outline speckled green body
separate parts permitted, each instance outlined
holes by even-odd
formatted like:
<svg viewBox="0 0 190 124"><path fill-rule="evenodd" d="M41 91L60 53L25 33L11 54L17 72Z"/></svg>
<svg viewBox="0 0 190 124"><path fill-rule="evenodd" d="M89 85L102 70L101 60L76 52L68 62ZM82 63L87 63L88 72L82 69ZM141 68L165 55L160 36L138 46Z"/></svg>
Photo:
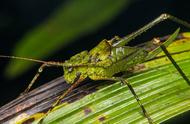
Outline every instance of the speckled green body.
<svg viewBox="0 0 190 124"><path fill-rule="evenodd" d="M132 39L123 38L121 39L117 37L116 37L110 40L103 40L95 47L92 50L88 51L83 51L73 56L68 60L63 63L64 75L65 80L69 83L71 84L75 82L75 81L78 77L81 81L88 77L89 78L93 80L109 79L113 78L114 74L118 74L117 73L126 71L130 68L139 63L141 63L156 56L156 55L162 51L159 44L153 42L156 42L153 40L150 41L145 43L138 46L133 47L127 46L127 43ZM166 46L166 47L173 42L173 41L177 36L179 32L178 28L167 40L162 43Z"/></svg>
<svg viewBox="0 0 190 124"><path fill-rule="evenodd" d="M69 61L68 59L64 64L66 65L70 65L73 67L64 67L64 76L65 80L69 83L73 83L79 72L81 74L80 78L84 79L88 77L93 80L98 80L106 78L110 78L115 74L119 72L123 72L128 70L131 67L135 65L144 61L148 53L145 49L140 47L119 46L114 46L114 40L102 40L96 47L89 51L83 51L76 55L71 57Z"/></svg>

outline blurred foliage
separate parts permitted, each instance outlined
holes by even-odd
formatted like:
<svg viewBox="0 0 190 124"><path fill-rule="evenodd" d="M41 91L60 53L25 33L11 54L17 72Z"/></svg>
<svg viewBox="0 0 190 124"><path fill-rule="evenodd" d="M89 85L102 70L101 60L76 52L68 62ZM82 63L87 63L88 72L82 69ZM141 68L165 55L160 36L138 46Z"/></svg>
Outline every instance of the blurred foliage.
<svg viewBox="0 0 190 124"><path fill-rule="evenodd" d="M80 37L96 30L109 22L129 4L129 0L100 0L91 1L85 0L69 0L58 8L47 20L26 34L18 43L13 51L13 55L22 57L38 59L47 58L55 52ZM21 61L11 60L11 61L6 69L6 76L10 78L20 75L26 71L35 64L32 62Z"/></svg>

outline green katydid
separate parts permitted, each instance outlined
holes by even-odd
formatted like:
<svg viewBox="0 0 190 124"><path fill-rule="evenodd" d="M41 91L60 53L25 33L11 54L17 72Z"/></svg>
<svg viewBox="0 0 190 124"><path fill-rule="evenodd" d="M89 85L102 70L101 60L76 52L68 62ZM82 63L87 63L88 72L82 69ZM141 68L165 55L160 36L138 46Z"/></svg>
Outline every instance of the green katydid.
<svg viewBox="0 0 190 124"><path fill-rule="evenodd" d="M64 62L59 62L49 61L49 62L38 60L26 58L11 56L6 56L0 55L1 58L11 58L24 60L37 62L39 63L43 63L38 70L37 74L36 74L23 94L27 94L28 92L36 81L45 67L58 66L63 67L64 73L64 79L70 84L72 84L68 90L62 95L56 101L45 115L40 121L41 124L44 118L51 112L53 108L59 104L61 100L66 96L76 87L84 80L88 77L93 80L106 80L119 81L123 84L126 84L138 103L141 108L144 115L147 119L148 123L152 124L153 121L143 105L135 91L128 81L123 79L122 77L115 77L114 75L120 72L123 72L128 70L134 66L138 64L153 58L159 53L163 51L176 68L185 81L190 85L190 81L183 72L173 59L167 50L166 47L176 39L179 33L179 28L169 37L162 39L156 38L151 41L138 46L132 47L126 45L133 39L149 29L155 25L165 20L169 19L173 21L183 25L186 27L190 28L190 24L182 20L168 14L163 14L135 32L123 38L116 37L110 40L103 40L95 47L89 51L83 51L73 56L68 60Z"/></svg>

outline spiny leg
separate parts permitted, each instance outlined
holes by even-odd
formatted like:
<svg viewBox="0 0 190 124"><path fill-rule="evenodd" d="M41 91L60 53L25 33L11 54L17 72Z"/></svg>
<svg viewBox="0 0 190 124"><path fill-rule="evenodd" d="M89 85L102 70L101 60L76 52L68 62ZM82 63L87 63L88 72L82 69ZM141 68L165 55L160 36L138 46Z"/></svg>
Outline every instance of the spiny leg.
<svg viewBox="0 0 190 124"><path fill-rule="evenodd" d="M161 14L161 15L146 25L138 30L126 36L124 39L113 44L113 46L121 46L125 45L130 41L133 39L134 39L138 36L145 32L154 26L160 23L161 22L165 21L166 20L170 20L177 23L182 25L188 28L190 28L190 24L189 23L178 18L174 16L167 14Z"/></svg>
<svg viewBox="0 0 190 124"><path fill-rule="evenodd" d="M24 91L24 92L20 94L22 95L27 94L33 85L39 77L40 75L43 71L46 66L47 68L47 64L42 64L39 68L37 72L31 81L28 86Z"/></svg>
<svg viewBox="0 0 190 124"><path fill-rule="evenodd" d="M163 51L167 57L171 62L174 66L185 81L190 85L190 81L186 75L183 71L175 61L171 55L170 54L166 47L165 48L164 44L161 44L159 39L155 38L154 40L155 40L157 44L160 44L160 46Z"/></svg>
<svg viewBox="0 0 190 124"><path fill-rule="evenodd" d="M147 119L149 123L149 124L153 124L153 121L150 116L141 102L141 101L136 93L133 88L127 80L123 78L119 77L116 77L118 78L114 78L119 81L120 81L124 84L126 84L133 95L141 108L144 115Z"/></svg>
<svg viewBox="0 0 190 124"><path fill-rule="evenodd" d="M24 91L24 92L20 94L22 95L27 94L33 85L39 77L40 75L43 71L45 67L59 66L61 66L61 63L59 62L46 62L40 66L37 72L31 81L28 86Z"/></svg>
<svg viewBox="0 0 190 124"><path fill-rule="evenodd" d="M42 64L38 70L38 71L35 76L34 76L32 80L28 86L22 94L21 92L21 95L25 94L29 93L28 92L31 88L42 72L45 67L54 66L59 66L63 67L64 66L64 62L49 61L45 61L31 58L20 57L14 56L0 55L0 58L14 59L28 61L40 63L42 63Z"/></svg>
<svg viewBox="0 0 190 124"><path fill-rule="evenodd" d="M101 77L96 77L95 81L96 80L106 80L115 81L119 81L123 84L126 84L136 100L141 108L144 115L147 119L149 124L153 124L153 121L150 116L141 102L140 98L138 96L133 88L130 83L126 81L127 80L121 77L113 77L111 78L107 77L103 77L99 76Z"/></svg>
<svg viewBox="0 0 190 124"><path fill-rule="evenodd" d="M70 88L66 90L63 94L59 96L49 109L45 114L42 119L38 122L38 124L42 124L44 119L56 106L60 104L61 100L65 97L70 93L71 93L73 89L77 87L84 79L82 77L80 80L80 75L82 74L78 73L77 78L76 76L74 83L69 87Z"/></svg>
<svg viewBox="0 0 190 124"><path fill-rule="evenodd" d="M84 79L80 79L80 75L82 74L78 74L76 78L75 79L74 83L69 87L70 88L66 90L62 95L57 98L56 102L53 103L51 107L48 111L50 111L56 106L60 103L60 101L70 93L71 93L73 89L77 87L83 80Z"/></svg>

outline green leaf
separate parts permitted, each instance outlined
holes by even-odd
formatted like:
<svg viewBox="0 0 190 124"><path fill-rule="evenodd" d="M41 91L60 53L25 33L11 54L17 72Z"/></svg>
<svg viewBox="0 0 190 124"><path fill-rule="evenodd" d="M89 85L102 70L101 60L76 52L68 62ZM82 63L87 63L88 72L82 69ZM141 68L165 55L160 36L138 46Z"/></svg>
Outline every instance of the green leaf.
<svg viewBox="0 0 190 124"><path fill-rule="evenodd" d="M108 23L123 9L129 4L129 0L100 0L91 1L87 0L69 0L51 15L47 20L31 31L26 34L22 39L16 46L12 53L16 56L39 59L46 58L64 46L80 37L96 30L102 26ZM32 67L33 63L24 61L20 61L12 60L8 66L6 70L6 77L12 78L21 74L27 70Z"/></svg>
<svg viewBox="0 0 190 124"><path fill-rule="evenodd" d="M173 117L180 114L190 110L190 86L183 79L174 67L166 57L162 57L141 64L139 71L132 76L127 78L135 90L135 91L140 98L142 103L145 107L147 111L155 123L160 123ZM143 116L142 111L140 107L129 90L127 86L121 86L120 82L112 84L106 83L105 87L101 88L97 91L79 100L72 103L64 103L59 106L44 119L44 124L58 124L62 123L67 124L73 123L78 124L87 124L92 123L96 124L103 123L115 124L136 123L147 124L147 119ZM170 45L167 49L172 53L177 53L172 55L182 69L190 80L190 39L185 39L176 41ZM164 54L162 52L159 56ZM34 124L38 122L39 121L35 121ZM89 110L86 112L84 111Z"/></svg>

